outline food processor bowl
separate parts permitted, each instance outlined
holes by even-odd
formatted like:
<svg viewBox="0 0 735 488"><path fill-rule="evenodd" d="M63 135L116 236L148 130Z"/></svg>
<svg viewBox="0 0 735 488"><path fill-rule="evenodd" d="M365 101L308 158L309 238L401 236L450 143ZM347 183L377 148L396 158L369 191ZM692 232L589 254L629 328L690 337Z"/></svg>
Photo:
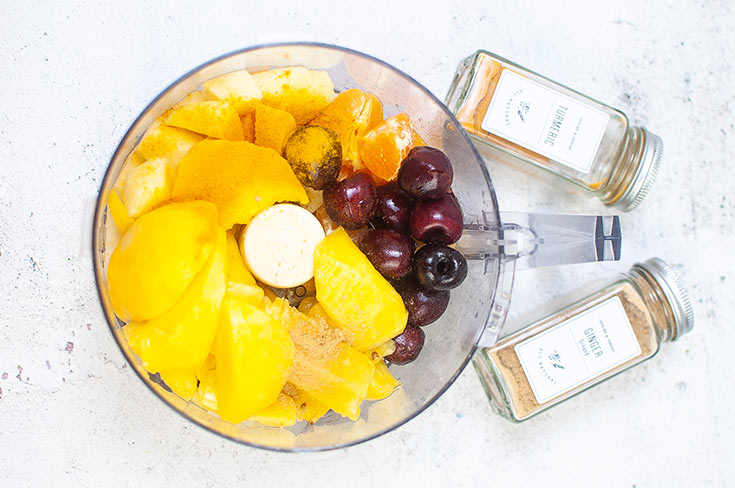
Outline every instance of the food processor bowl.
<svg viewBox="0 0 735 488"><path fill-rule="evenodd" d="M410 76L376 58L342 47L307 42L250 47L212 60L182 76L168 87L146 107L124 136L113 156L102 183L96 206L93 233L93 256L96 281L103 310L113 336L133 370L155 395L185 418L219 435L250 446L279 451L319 451L357 444L397 428L429 407L454 381L470 361L484 332L483 344L492 344L500 332L509 302L515 263L527 266L608 259L619 249L619 225L616 244L612 229L617 222L604 217L553 216L518 215L515 222L501 221L495 192L485 163L456 119L440 100ZM354 422L331 411L314 424L299 423L289 428L270 427L249 421L236 425L222 420L215 414L176 395L155 375L150 375L137 356L129 347L123 333L124 323L114 315L106 279L106 265L119 236L106 207L110 192L142 135L153 122L188 94L200 88L203 81L244 68L253 72L273 67L297 66L328 71L337 91L357 88L375 94L383 104L385 117L404 112L410 115L418 132L427 145L442 149L453 163L455 176L452 187L463 209L466 232L458 246L470 259L466 281L452 292L448 310L438 321L424 328L427 337L421 355L411 364L390 366L390 371L402 384L388 399L362 403L360 418ZM578 227L573 234L567 231L570 227Z"/></svg>

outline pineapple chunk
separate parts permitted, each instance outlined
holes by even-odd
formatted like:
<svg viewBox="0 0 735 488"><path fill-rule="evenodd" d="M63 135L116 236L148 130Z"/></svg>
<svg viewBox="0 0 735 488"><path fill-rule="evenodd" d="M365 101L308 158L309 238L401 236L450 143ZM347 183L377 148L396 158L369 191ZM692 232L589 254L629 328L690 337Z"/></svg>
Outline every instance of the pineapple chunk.
<svg viewBox="0 0 735 488"><path fill-rule="evenodd" d="M128 174L125 185L122 200L130 217L136 218L170 199L174 181L174 172L167 158L159 158L147 161L131 169Z"/></svg>
<svg viewBox="0 0 735 488"><path fill-rule="evenodd" d="M178 395L183 399L188 401L197 393L197 379L195 373L190 370L173 369L160 372L160 375L164 382Z"/></svg>
<svg viewBox="0 0 735 488"><path fill-rule="evenodd" d="M284 427L294 425L298 419L298 409L295 400L287 394L280 393L276 402L259 411L248 419L265 425L277 427Z"/></svg>
<svg viewBox="0 0 735 488"><path fill-rule="evenodd" d="M241 283L255 286L255 280L250 272L247 268L232 230L227 232L228 267L228 276L234 280Z"/></svg>
<svg viewBox="0 0 735 488"><path fill-rule="evenodd" d="M164 116L163 123L173 127L177 127L215 138L237 141L242 141L244 137L242 126L238 113L229 103L221 101L207 101L203 102L182 105L172 110Z"/></svg>
<svg viewBox="0 0 735 488"><path fill-rule="evenodd" d="M268 105L289 112L295 119L298 125L304 125L319 114L335 97L334 86L326 71L310 70L299 66L293 67L279 68L256 73L252 75L263 95L262 102Z"/></svg>
<svg viewBox="0 0 735 488"><path fill-rule="evenodd" d="M368 388L366 400L381 400L388 397L401 383L393 377L384 361L381 360L375 364L375 372Z"/></svg>
<svg viewBox="0 0 735 488"><path fill-rule="evenodd" d="M108 207L109 213L121 234L124 234L133 222L134 220L129 216L128 211L117 193L113 189L108 198Z"/></svg>
<svg viewBox="0 0 735 488"><path fill-rule="evenodd" d="M296 122L294 118L290 113L261 104L256 104L255 109L254 134L256 144L263 147L268 147L275 150L278 154L282 154L284 145L290 136L297 128Z"/></svg>
<svg viewBox="0 0 735 488"><path fill-rule="evenodd" d="M316 248L314 258L316 293L317 299L327 314L338 327L345 331L352 345L360 351L367 351L402 333L407 322L408 314L400 296L372 265L367 258L352 241L344 229L340 227L325 238Z"/></svg>
<svg viewBox="0 0 735 488"><path fill-rule="evenodd" d="M202 91L213 98L225 101L230 102L240 115L248 113L251 109L250 102L262 99L262 94L260 89L255 82L253 78L247 70L238 70L209 80L203 83L202 87Z"/></svg>
<svg viewBox="0 0 735 488"><path fill-rule="evenodd" d="M248 142L210 141L205 140L194 146L180 163L172 195L175 200L201 199L215 203L219 211L219 224L228 231L235 224L247 224L256 214L280 201L287 201L305 204L309 201L304 190L287 161L270 149L257 146Z"/></svg>
<svg viewBox="0 0 735 488"><path fill-rule="evenodd" d="M360 412L359 405L367 394L368 386L374 376L374 366L367 356L359 352L344 342L344 333L339 329L334 328L316 312L308 316L289 306L285 300L277 299L265 310L286 326L296 347L293 367L288 377L288 381L322 404L340 414L353 420L358 419ZM318 305L309 310L311 314Z"/></svg>
<svg viewBox="0 0 735 488"><path fill-rule="evenodd" d="M276 401L286 381L294 356L294 344L284 326L269 315L252 305L230 297L225 302L222 319L215 344L214 352L217 362L217 379L215 387L218 413L223 420L238 423L250 417Z"/></svg>
<svg viewBox="0 0 735 488"><path fill-rule="evenodd" d="M186 105L208 101L212 101L214 99L200 90L196 91L192 92L178 102L173 108L177 108Z"/></svg>
<svg viewBox="0 0 735 488"><path fill-rule="evenodd" d="M193 402L213 412L217 412L217 402L215 389L216 381L216 361L214 356L210 353L205 361L200 367L195 370L196 379L200 382L195 394L192 399Z"/></svg>
<svg viewBox="0 0 735 488"><path fill-rule="evenodd" d="M295 404L297 408L297 419L312 424L318 420L329 411L329 407L304 391L298 388L288 381L284 387L283 392L294 399Z"/></svg>
<svg viewBox="0 0 735 488"><path fill-rule="evenodd" d="M177 167L179 162L183 157L195 144L204 138L200 135L184 129L168 126L156 122L146 133L136 149L146 159L150 160L165 157L169 160L173 168Z"/></svg>
<svg viewBox="0 0 735 488"><path fill-rule="evenodd" d="M255 284L248 284L230 281L228 281L226 291L228 296L259 307L261 304L264 297L264 290Z"/></svg>

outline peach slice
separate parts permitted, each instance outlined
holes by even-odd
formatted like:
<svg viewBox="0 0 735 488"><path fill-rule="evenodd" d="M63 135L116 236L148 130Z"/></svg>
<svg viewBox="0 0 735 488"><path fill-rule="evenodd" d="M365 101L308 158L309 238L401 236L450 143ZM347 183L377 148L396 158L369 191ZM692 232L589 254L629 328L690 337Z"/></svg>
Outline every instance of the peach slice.
<svg viewBox="0 0 735 488"><path fill-rule="evenodd" d="M137 219L126 232L113 252L108 267L107 275L111 301L116 314L123 320L145 321L161 315L175 304L207 262L215 249L218 232L216 207L208 202L195 201L167 205L147 213Z"/></svg>
<svg viewBox="0 0 735 488"><path fill-rule="evenodd" d="M219 230L214 250L208 262L179 299L174 306L159 316L144 322L130 322L123 329L131 349L139 356L148 371L160 371L177 370L194 371L202 365L206 360L215 338L220 320L220 305L225 292L226 242L224 232Z"/></svg>

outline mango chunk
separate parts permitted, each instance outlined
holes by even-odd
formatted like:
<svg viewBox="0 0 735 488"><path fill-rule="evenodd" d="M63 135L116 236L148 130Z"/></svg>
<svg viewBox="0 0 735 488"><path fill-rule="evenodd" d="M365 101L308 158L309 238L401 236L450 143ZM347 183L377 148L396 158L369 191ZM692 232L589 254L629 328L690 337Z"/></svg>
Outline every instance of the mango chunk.
<svg viewBox="0 0 735 488"><path fill-rule="evenodd" d="M187 130L158 123L154 123L146 132L136 150L141 156L148 160L164 157L168 159L174 168L181 159L191 147L202 140L203 136Z"/></svg>
<svg viewBox="0 0 735 488"><path fill-rule="evenodd" d="M160 375L164 382L178 395L183 399L188 401L197 393L197 379L195 373L190 370L186 370L174 369L160 372Z"/></svg>
<svg viewBox="0 0 735 488"><path fill-rule="evenodd" d="M220 230L213 253L208 262L173 307L162 314L146 322L130 322L123 329L131 349L139 356L148 371L164 371L178 369L194 371L204 363L208 356L217 332L220 316L220 305L225 292L226 244L224 232Z"/></svg>
<svg viewBox="0 0 735 488"><path fill-rule="evenodd" d="M277 427L283 427L290 426L296 423L298 419L298 409L295 400L291 397L283 393L280 393L276 402L261 410L248 419L267 425Z"/></svg>
<svg viewBox="0 0 735 488"><path fill-rule="evenodd" d="M110 215L121 234L124 234L133 223L134 219L130 217L126 208L116 191L112 190L108 198L108 208Z"/></svg>
<svg viewBox="0 0 735 488"><path fill-rule="evenodd" d="M254 126L255 144L275 150L278 154L282 154L285 143L297 127L294 117L288 112L274 108L261 104L256 104L254 114Z"/></svg>
<svg viewBox="0 0 735 488"><path fill-rule="evenodd" d="M216 206L208 202L195 201L166 205L143 215L136 220L121 239L111 256L107 273L111 300L116 314L123 320L145 321L160 315L172 307L181 296L207 262L214 251L218 233Z"/></svg>
<svg viewBox="0 0 735 488"><path fill-rule="evenodd" d="M375 371L372 379L368 387L366 400L380 400L388 397L401 383L393 377L384 361L375 362Z"/></svg>
<svg viewBox="0 0 735 488"><path fill-rule="evenodd" d="M238 282L255 286L255 279L247 268L241 253L236 239L231 229L227 234L228 268L228 276Z"/></svg>
<svg viewBox="0 0 735 488"><path fill-rule="evenodd" d="M295 119L298 125L306 124L323 110L335 97L334 86L326 71L310 70L299 66L274 69L256 73L252 75L263 96L262 101L267 105L289 112Z"/></svg>
<svg viewBox="0 0 735 488"><path fill-rule="evenodd" d="M122 199L130 216L136 218L158 206L170 199L174 181L174 171L167 158L159 158L150 160L130 169L127 176Z"/></svg>
<svg viewBox="0 0 735 488"><path fill-rule="evenodd" d="M314 258L316 292L317 300L334 324L345 331L352 345L360 351L366 351L376 347L404 331L408 315L400 296L372 265L367 258L352 241L344 229L340 227L325 238L316 248Z"/></svg>
<svg viewBox="0 0 735 488"><path fill-rule="evenodd" d="M287 201L305 204L309 201L305 191L294 174L288 162L271 149L263 148L247 142L240 142L205 140L194 146L181 161L172 194L173 200L185 200L198 199L213 202L219 210L219 225L228 231L235 223L246 224L257 214L277 202Z"/></svg>
<svg viewBox="0 0 735 488"><path fill-rule="evenodd" d="M163 123L170 126L177 127L215 138L237 141L242 141L244 137L241 123L238 112L227 102L219 101L206 101L202 102L181 105L171 111L163 117Z"/></svg>
<svg viewBox="0 0 735 488"><path fill-rule="evenodd" d="M345 163L351 165L354 170L364 169L358 150L358 140L374 127L383 122L383 113L382 104L376 96L358 89L349 89L341 93L309 124L329 128L337 134L341 142L343 159Z"/></svg>
<svg viewBox="0 0 735 488"><path fill-rule="evenodd" d="M367 356L357 351L344 341L345 337L342 331L333 327L324 319L318 315L308 316L289 306L284 299L276 299L266 311L286 326L295 346L294 363L288 378L289 382L334 411L353 420L358 419L360 412L359 405L367 394L367 389L374 373L374 366Z"/></svg>
<svg viewBox="0 0 735 488"><path fill-rule="evenodd" d="M263 97L260 89L255 82L253 78L247 70L239 70L222 75L204 82L202 85L202 91L211 97L230 103L241 116L251 110L251 102L259 100Z"/></svg>
<svg viewBox="0 0 735 488"><path fill-rule="evenodd" d="M276 401L286 381L294 356L294 345L286 329L269 315L254 306L236 299L227 298L214 350L217 363L217 379L215 388L217 401L217 411L222 419L234 423L239 423L260 411Z"/></svg>

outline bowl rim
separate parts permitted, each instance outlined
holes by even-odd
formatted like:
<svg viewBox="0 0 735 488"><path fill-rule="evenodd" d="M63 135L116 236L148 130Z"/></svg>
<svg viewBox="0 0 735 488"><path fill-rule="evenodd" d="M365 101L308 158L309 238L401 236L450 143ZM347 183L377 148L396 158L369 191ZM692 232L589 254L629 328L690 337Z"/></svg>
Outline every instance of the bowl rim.
<svg viewBox="0 0 735 488"><path fill-rule="evenodd" d="M478 328L472 345L455 371L444 385L424 403L399 422L360 438L327 446L311 447L286 447L270 446L248 441L219 431L208 425L188 415L154 389L150 378L146 379L135 365L136 361L128 347L122 344L115 329L118 320L112 311L111 305L105 306L109 301L100 256L98 252L101 224L107 206L106 199L102 199L105 188L111 188L108 184L111 177L112 164L118 157L124 143L141 119L175 86L201 70L225 59L261 49L301 46L323 48L352 54L369 60L395 72L412 83L437 104L458 130L458 134L462 137L473 153L487 183L496 221L501 222L496 193L487 166L466 132L454 115L447 106L422 84L405 72L382 60L365 53L338 45L318 42L293 41L256 44L217 56L193 68L167 85L138 115L125 132L111 157L100 185L95 208L91 241L93 266L98 297L111 334L121 352L139 378L156 397L183 418L216 435L246 446L276 452L322 452L345 448L360 444L379 437L400 427L413 419L430 407L446 392L468 365L478 347L478 343L487 325L490 318L502 271L502 262L496 259L495 283L492 289L490 304L482 326Z"/></svg>

